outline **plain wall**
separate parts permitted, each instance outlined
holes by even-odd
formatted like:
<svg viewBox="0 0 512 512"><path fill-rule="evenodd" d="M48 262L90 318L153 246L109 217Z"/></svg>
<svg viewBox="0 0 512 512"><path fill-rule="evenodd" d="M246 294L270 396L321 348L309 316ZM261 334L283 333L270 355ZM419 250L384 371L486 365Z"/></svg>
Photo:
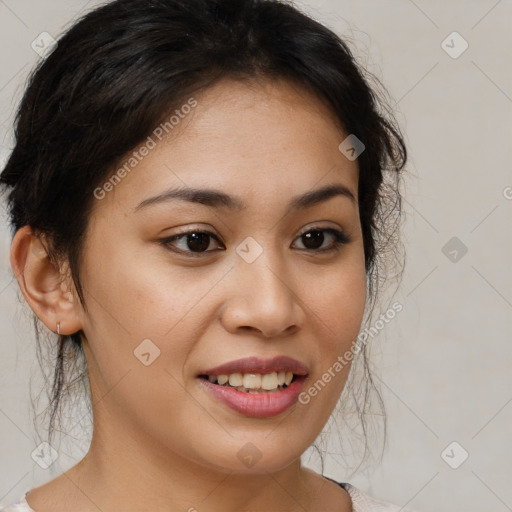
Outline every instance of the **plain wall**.
<svg viewBox="0 0 512 512"><path fill-rule="evenodd" d="M423 512L436 511L471 512L512 510L511 461L512 392L510 381L512 354L512 318L511 225L512 211L511 134L512 104L511 41L512 2L508 0L451 1L401 0L309 0L298 5L351 41L351 47L364 65L382 79L392 98L410 150L409 171L404 192L406 267L401 286L394 298L403 304L403 309L372 342L376 347L375 371L384 396L388 417L388 435L384 459L377 469L350 475L341 467L335 442L326 459L326 474L338 480L350 482L377 497ZM26 490L57 475L42 469L29 456L38 443L30 418L29 377L38 373L34 347L35 339L26 306L20 305L18 287L9 264L10 237L6 213L1 209L0 234L0 503L14 502ZM56 38L81 10L91 8L98 3L73 0L7 0L0 2L0 160L4 163L12 146L12 120L29 71L39 59L30 44L44 30ZM76 462L86 447L77 442L59 456ZM451 468L462 458L464 448L470 456L457 469ZM467 41L468 48L457 57L464 42L454 31Z"/></svg>

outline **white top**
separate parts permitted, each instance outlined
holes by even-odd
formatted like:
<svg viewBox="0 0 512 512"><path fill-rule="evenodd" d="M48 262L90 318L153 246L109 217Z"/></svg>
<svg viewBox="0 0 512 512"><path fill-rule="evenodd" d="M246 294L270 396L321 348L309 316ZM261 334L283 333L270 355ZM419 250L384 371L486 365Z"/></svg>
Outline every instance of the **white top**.
<svg viewBox="0 0 512 512"><path fill-rule="evenodd" d="M403 508L371 497L349 483L340 484L349 494L351 498L353 507L352 512L413 512ZM36 512L28 504L24 494L18 502L2 508L0 504L0 512Z"/></svg>

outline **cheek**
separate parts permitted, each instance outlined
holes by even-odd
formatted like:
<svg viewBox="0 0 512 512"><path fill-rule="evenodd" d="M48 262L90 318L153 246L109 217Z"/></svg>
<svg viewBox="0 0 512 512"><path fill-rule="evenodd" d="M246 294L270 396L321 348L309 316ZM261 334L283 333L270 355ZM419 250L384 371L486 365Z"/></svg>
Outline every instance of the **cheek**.
<svg viewBox="0 0 512 512"><path fill-rule="evenodd" d="M147 386L158 383L161 390L174 390L172 395L164 396L163 403L169 404L169 399L180 401L180 386L184 379L184 370L189 356L211 320L205 308L211 291L220 281L226 270L222 265L215 269L187 269L151 261L130 250L117 250L114 244L105 249L110 258L83 274L88 311L84 331L91 347L92 359L98 383L105 393L129 372L132 389L125 399L132 402L145 401L144 409L155 406L155 399L162 391L155 393Z"/></svg>
<svg viewBox="0 0 512 512"><path fill-rule="evenodd" d="M308 305L314 313L312 319L317 319L320 328L325 332L326 349L335 352L344 351L346 346L356 339L360 329L363 318L366 300L366 276L363 261L354 257L352 260L341 266L338 271L334 271L323 277L321 286L312 287L310 279L308 290L303 291L307 300Z"/></svg>
<svg viewBox="0 0 512 512"><path fill-rule="evenodd" d="M180 268L161 261L152 261L144 254L139 255L128 247L121 251L109 246L102 254L110 255L102 264L92 267L85 276L92 306L89 316L107 328L123 332L136 340L141 337L164 337L188 314L218 279L216 275Z"/></svg>
<svg viewBox="0 0 512 512"><path fill-rule="evenodd" d="M123 424L136 426L139 431L162 437L162 430L171 432L169 424L186 425L192 416L199 423L200 408L196 407L183 387L183 372L186 361L196 341L202 334L196 311L200 310L200 300L219 278L210 277L189 282L183 273L148 264L141 265L135 256L112 252L109 260L84 276L86 298L88 305L87 324L84 329L90 348L86 354L92 382L91 390L96 392L96 402L102 397L100 406L108 410L108 414L120 418L130 418L129 422ZM187 412L187 418L183 418L179 411ZM187 435L184 427L181 434Z"/></svg>
<svg viewBox="0 0 512 512"><path fill-rule="evenodd" d="M316 346L313 370L304 389L304 394L301 404L307 408L311 407L315 412L307 416L315 426L311 425L311 431L321 427L327 420L339 399L347 379L354 355L353 351L361 326L364 314L366 299L366 276L363 262L360 258L354 257L351 264L346 263L340 272L333 272L321 288L314 293L308 292L308 304L312 310L310 314L312 334Z"/></svg>

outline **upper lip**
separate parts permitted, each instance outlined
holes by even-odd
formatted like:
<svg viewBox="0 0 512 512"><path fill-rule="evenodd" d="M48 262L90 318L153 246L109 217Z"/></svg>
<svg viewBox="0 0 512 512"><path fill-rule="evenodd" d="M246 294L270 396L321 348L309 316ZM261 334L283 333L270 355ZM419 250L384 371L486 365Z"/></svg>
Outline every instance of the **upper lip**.
<svg viewBox="0 0 512 512"><path fill-rule="evenodd" d="M308 375L308 367L304 364L294 359L287 356L278 356L270 359L265 359L257 357L250 357L228 362L210 369L200 372L199 375L215 376L222 375L229 375L235 373L243 373L266 374L274 372L291 372L297 375Z"/></svg>

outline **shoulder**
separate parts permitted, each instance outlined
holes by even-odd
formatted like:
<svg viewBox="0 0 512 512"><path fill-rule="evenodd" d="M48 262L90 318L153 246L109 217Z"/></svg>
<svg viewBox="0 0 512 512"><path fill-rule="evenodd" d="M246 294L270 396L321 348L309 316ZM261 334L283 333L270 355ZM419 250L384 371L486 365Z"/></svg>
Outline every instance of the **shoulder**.
<svg viewBox="0 0 512 512"><path fill-rule="evenodd" d="M377 499L370 496L349 483L339 483L348 493L352 501L353 512L414 512L412 511ZM7 506L0 505L0 512L35 512L28 504L24 495L17 502Z"/></svg>
<svg viewBox="0 0 512 512"><path fill-rule="evenodd" d="M0 504L0 512L35 512L28 504L25 498L24 494L17 502L10 505L6 506Z"/></svg>
<svg viewBox="0 0 512 512"><path fill-rule="evenodd" d="M373 498L354 486L348 483L343 483L342 486L349 494L352 500L353 508L353 512L414 512L412 511L390 503Z"/></svg>

